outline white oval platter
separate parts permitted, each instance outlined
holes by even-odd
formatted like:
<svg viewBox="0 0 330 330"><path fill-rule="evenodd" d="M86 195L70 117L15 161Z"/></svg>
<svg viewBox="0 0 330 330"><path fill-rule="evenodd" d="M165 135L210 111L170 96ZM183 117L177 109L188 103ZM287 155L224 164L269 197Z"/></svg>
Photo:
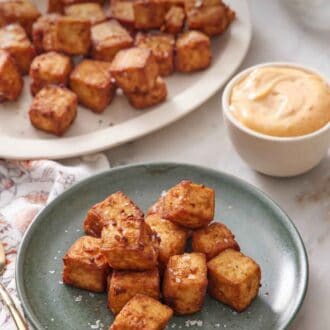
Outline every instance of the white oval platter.
<svg viewBox="0 0 330 330"><path fill-rule="evenodd" d="M247 0L229 0L225 1L236 11L237 18L225 34L212 40L213 63L207 70L191 74L181 74L175 73L166 79L168 90L168 98L166 102L147 110L134 110L123 95L116 96L112 104L107 108L103 114L96 114L85 108L79 106L76 120L63 137L56 137L33 128L28 117L28 110L32 100L29 91L29 78L25 76L25 83L24 90L19 100L13 103L1 103L0 108L0 157L11 159L38 159L42 158L59 159L82 155L107 149L136 139L157 130L178 120L198 107L220 89L239 67L248 50L251 38L251 24ZM46 1L42 0L34 0L39 8L43 9Z"/></svg>

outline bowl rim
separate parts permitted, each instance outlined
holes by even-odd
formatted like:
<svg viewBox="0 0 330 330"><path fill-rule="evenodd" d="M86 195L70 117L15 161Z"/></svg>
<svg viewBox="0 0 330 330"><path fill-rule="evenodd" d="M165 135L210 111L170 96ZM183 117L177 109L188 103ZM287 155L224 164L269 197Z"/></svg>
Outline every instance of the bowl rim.
<svg viewBox="0 0 330 330"><path fill-rule="evenodd" d="M298 136L289 137L285 137L275 136L264 134L254 130L244 125L237 119L233 116L229 108L229 99L233 88L236 84L239 81L249 74L252 71L258 68L267 67L287 67L299 69L308 72L312 73L318 76L323 80L330 86L330 79L323 74L317 70L308 66L294 62L276 62L265 62L254 65L247 68L235 75L226 85L223 92L222 97L222 102L223 116L231 122L235 127L249 135L259 139L277 142L295 142L302 141L313 138L322 134L328 131L328 129L330 133L330 121L319 129L310 133Z"/></svg>

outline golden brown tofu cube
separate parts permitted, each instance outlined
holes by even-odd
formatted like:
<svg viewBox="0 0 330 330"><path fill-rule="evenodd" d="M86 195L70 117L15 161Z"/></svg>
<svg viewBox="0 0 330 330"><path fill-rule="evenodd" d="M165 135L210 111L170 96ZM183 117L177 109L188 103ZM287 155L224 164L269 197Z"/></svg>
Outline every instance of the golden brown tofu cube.
<svg viewBox="0 0 330 330"><path fill-rule="evenodd" d="M211 224L207 227L199 229L194 231L192 235L192 247L193 251L198 252L205 253L207 260L212 259L220 253L229 248L234 249L240 252L240 248L238 244L235 239L235 237L229 229L223 224L218 222Z"/></svg>
<svg viewBox="0 0 330 330"><path fill-rule="evenodd" d="M177 71L182 72L191 72L205 69L209 66L212 60L211 42L208 36L200 32L196 31L188 31L179 36L176 42L176 46L175 67Z"/></svg>
<svg viewBox="0 0 330 330"><path fill-rule="evenodd" d="M84 289L95 292L102 292L106 290L107 276L110 270L105 258L103 256L100 251L101 241L100 239L88 236L85 236L78 239L70 248L63 259L64 264L63 277L63 283L74 286L78 288Z"/></svg>
<svg viewBox="0 0 330 330"><path fill-rule="evenodd" d="M187 228L196 229L208 225L213 220L215 205L215 194L214 190L203 185L196 184L188 180L184 180L177 185L168 190L168 191L164 197L162 211L162 217Z"/></svg>
<svg viewBox="0 0 330 330"><path fill-rule="evenodd" d="M210 36L219 35L226 31L230 24L235 18L235 13L231 11L228 7L217 5L219 6L208 7L197 9L191 10L187 15L187 19L189 28L199 30Z"/></svg>
<svg viewBox="0 0 330 330"><path fill-rule="evenodd" d="M137 33L135 40L135 45L142 48L150 49L155 57L159 70L159 75L164 76L170 75L173 71L174 67L174 52L175 40L173 36L169 34L161 33L148 33L150 34Z"/></svg>
<svg viewBox="0 0 330 330"><path fill-rule="evenodd" d="M104 2L104 0L48 0L48 13L58 13L63 14L65 9L65 6L68 6L76 4L87 3L94 3L98 4L102 6Z"/></svg>
<svg viewBox="0 0 330 330"><path fill-rule="evenodd" d="M61 17L57 14L48 14L50 15L41 16L33 25L32 35L33 43L37 52L40 53L53 50L53 49L58 48L58 44L56 32L56 28L57 20Z"/></svg>
<svg viewBox="0 0 330 330"><path fill-rule="evenodd" d="M28 38L24 29L20 25L15 23L6 26L0 29L0 49L7 50L15 60L21 72L24 74L28 73L32 60L35 55L35 50L33 46Z"/></svg>
<svg viewBox="0 0 330 330"><path fill-rule="evenodd" d="M167 306L162 304L158 301L150 297L141 294L137 294L128 302L117 316L113 324L110 326L109 330L164 330L167 324L173 315L173 311Z"/></svg>
<svg viewBox="0 0 330 330"><path fill-rule="evenodd" d="M148 92L155 86L158 73L158 65L151 50L143 48L135 47L129 49L121 50L115 57L111 66L111 71L119 87L121 87L125 93L144 92Z"/></svg>
<svg viewBox="0 0 330 330"><path fill-rule="evenodd" d="M59 50L65 53L72 55L86 55L89 51L91 43L91 25L89 21L83 19L71 17L62 17L58 20L57 29L57 40L60 48Z"/></svg>
<svg viewBox="0 0 330 330"><path fill-rule="evenodd" d="M128 32L121 24L114 20L110 20L93 26L91 32L92 30L92 55L93 59L111 62L117 53L121 50L132 46L133 42L132 38Z"/></svg>
<svg viewBox="0 0 330 330"><path fill-rule="evenodd" d="M125 93L125 94L128 98L131 105L137 109L144 109L149 107L154 106L166 100L167 96L167 89L165 81L160 77L159 76L156 80L156 84L155 85L152 89L147 92L142 93L142 92L129 93Z"/></svg>
<svg viewBox="0 0 330 330"><path fill-rule="evenodd" d="M157 268L147 271L140 272L126 271L122 271L114 270L110 278L108 289L108 306L114 314L118 314L128 301L132 298L137 294L142 294L153 298L159 300L160 296L160 282L159 273Z"/></svg>
<svg viewBox="0 0 330 330"><path fill-rule="evenodd" d="M158 259L160 268L162 271L165 270L170 257L181 254L184 252L188 235L188 230L184 228L179 226L168 220L161 218L159 214L153 214L146 217L145 221L156 234L160 238L159 253Z"/></svg>
<svg viewBox="0 0 330 330"><path fill-rule="evenodd" d="M97 113L102 113L111 102L115 91L115 85L110 72L110 64L111 63L91 60L85 60L79 63L70 76L70 88L77 94L79 103Z"/></svg>
<svg viewBox="0 0 330 330"><path fill-rule="evenodd" d="M0 27L12 23L19 23L25 30L27 34L31 36L33 23L37 20L40 15L40 13L36 7L28 0L0 0Z"/></svg>
<svg viewBox="0 0 330 330"><path fill-rule="evenodd" d="M148 225L143 220L131 218L127 218L125 219L117 219L119 220L109 222L103 229L101 234L102 242L102 252L111 267L118 270L131 270L140 271L152 269L157 266L159 242L157 238Z"/></svg>
<svg viewBox="0 0 330 330"><path fill-rule="evenodd" d="M143 212L138 208L139 207L122 192L117 192L110 195L103 201L94 205L88 212L86 217L84 221L84 229L87 234L92 236L99 237L101 236L102 229L106 225L112 221L116 221L122 219L132 218L138 220L143 220L144 216Z"/></svg>
<svg viewBox="0 0 330 330"><path fill-rule="evenodd" d="M135 29L155 29L159 28L163 25L164 19L166 12L166 5L165 1L161 0L135 0L133 6L135 21Z"/></svg>
<svg viewBox="0 0 330 330"><path fill-rule="evenodd" d="M203 307L208 280L207 279L207 268L205 255L201 253L186 253L181 255L172 256L169 260L164 276L162 293L166 304L172 308L175 314L182 315L191 314L200 311Z"/></svg>
<svg viewBox="0 0 330 330"><path fill-rule="evenodd" d="M69 55L85 55L89 52L91 41L91 23L87 20L82 19L69 16L61 16L57 14L50 14L42 17L33 25L33 42L38 52L56 51L65 53Z"/></svg>
<svg viewBox="0 0 330 330"><path fill-rule="evenodd" d="M172 6L167 12L165 16L164 24L161 29L163 30L161 31L167 32L173 34L177 34L182 31L184 25L185 19L185 12L183 8L179 6Z"/></svg>
<svg viewBox="0 0 330 330"><path fill-rule="evenodd" d="M250 305L252 301L258 294L261 278L261 271L259 265L254 260L235 250L231 249L227 249L216 257L210 260L207 265L208 266L209 282L209 293L216 299L230 306L239 312L243 311Z"/></svg>
<svg viewBox="0 0 330 330"><path fill-rule="evenodd" d="M33 126L41 130L60 136L66 131L75 119L77 111L77 96L67 88L54 85L50 85L43 88L35 97L30 108L29 113L30 120Z"/></svg>
<svg viewBox="0 0 330 330"><path fill-rule="evenodd" d="M0 49L0 102L9 101L15 101L20 95L22 91L23 85L23 81L16 63L8 52Z"/></svg>
<svg viewBox="0 0 330 330"><path fill-rule="evenodd" d="M125 1L121 0L112 0L110 8L111 8L111 16L116 19L121 23L126 26L130 27L134 27L134 22L135 18L134 17L133 2L130 0Z"/></svg>
<svg viewBox="0 0 330 330"><path fill-rule="evenodd" d="M37 56L33 61L30 68L31 87L31 91L32 95L36 95L40 90L48 85L57 85L66 86L69 80L69 76L72 70L72 63L70 57L56 52L50 52Z"/></svg>
<svg viewBox="0 0 330 330"><path fill-rule="evenodd" d="M88 20L90 21L92 25L105 21L107 19L105 14L100 4L96 3L82 3L80 4L75 4L68 6L67 5L64 9L64 13L65 15L83 19Z"/></svg>

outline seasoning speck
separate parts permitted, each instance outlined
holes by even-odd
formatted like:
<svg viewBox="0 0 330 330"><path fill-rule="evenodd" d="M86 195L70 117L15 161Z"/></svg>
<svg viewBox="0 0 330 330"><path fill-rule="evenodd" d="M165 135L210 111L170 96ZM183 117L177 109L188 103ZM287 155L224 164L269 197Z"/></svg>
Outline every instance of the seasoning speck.
<svg viewBox="0 0 330 330"><path fill-rule="evenodd" d="M100 320L96 320L96 322L97 323L93 324L90 325L91 329L99 329L100 327Z"/></svg>

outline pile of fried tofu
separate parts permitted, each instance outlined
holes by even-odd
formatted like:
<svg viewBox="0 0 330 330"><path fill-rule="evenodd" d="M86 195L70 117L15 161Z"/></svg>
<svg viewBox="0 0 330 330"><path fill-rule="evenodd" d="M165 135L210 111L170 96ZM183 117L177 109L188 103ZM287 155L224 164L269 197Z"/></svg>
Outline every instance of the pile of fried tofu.
<svg viewBox="0 0 330 330"><path fill-rule="evenodd" d="M261 281L261 271L259 265L251 258L240 252L240 248L233 234L223 223L213 222L215 207L215 194L214 189L185 180L163 193L156 203L150 207L145 216L138 206L122 192L116 192L90 208L84 221L84 229L86 236L81 237L73 244L64 257L63 283L94 292L108 291L108 307L116 317L109 330L135 329L140 330L163 330L173 314L184 315L196 313L202 309L207 289L212 297L239 312L244 311L258 294ZM187 239L191 240L191 251L187 252Z"/></svg>
<svg viewBox="0 0 330 330"><path fill-rule="evenodd" d="M156 105L167 99L167 87L163 77L168 76L175 71L185 73L206 69L211 64L212 56L210 37L222 34L234 19L235 13L220 0L48 0L48 13L44 15L28 0L0 0L0 102L17 100L22 92L23 86L23 75L30 74L30 89L34 99L29 111L30 120L33 126L40 130L60 136L64 134L73 122L77 114L77 105L80 104L96 113L101 113L109 106L116 94L116 88L120 88L134 108L143 109Z"/></svg>

